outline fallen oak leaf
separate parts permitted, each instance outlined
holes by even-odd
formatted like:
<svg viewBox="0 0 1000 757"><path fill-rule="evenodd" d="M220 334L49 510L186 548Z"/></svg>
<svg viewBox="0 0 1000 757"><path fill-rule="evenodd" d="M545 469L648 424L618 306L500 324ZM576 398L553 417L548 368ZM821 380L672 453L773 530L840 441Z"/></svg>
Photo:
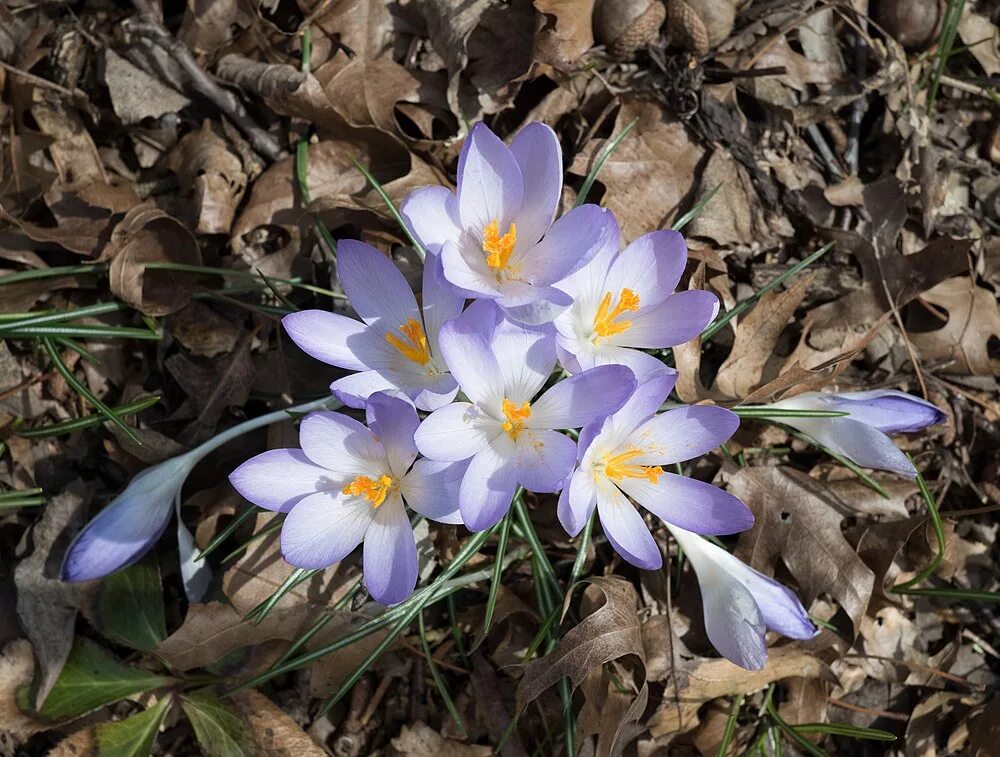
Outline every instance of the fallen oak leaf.
<svg viewBox="0 0 1000 757"><path fill-rule="evenodd" d="M261 693L251 689L239 692L233 697L233 702L248 724L254 739L263 754L275 757L324 757L326 753L299 725L294 719Z"/></svg>
<svg viewBox="0 0 1000 757"><path fill-rule="evenodd" d="M1000 339L1000 310L995 293L976 284L972 279L961 277L944 281L921 295L922 299L947 312L947 322L937 330L910 334L910 339L925 360L948 361L941 370L948 373L981 376L1000 376L1000 360L990 356L989 341Z"/></svg>

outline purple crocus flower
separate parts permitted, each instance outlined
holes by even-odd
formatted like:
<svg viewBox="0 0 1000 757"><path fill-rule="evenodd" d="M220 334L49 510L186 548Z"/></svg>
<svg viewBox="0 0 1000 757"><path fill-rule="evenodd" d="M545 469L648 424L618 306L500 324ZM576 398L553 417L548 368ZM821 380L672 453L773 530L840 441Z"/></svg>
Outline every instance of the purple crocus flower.
<svg viewBox="0 0 1000 757"><path fill-rule="evenodd" d="M727 659L745 669L758 670L763 668L767 658L767 649L764 636L766 628L793 639L811 639L817 631L799 600L788 588L753 569L728 552L696 534L668 523L668 527L697 574L703 602L706 632L714 647Z"/></svg>
<svg viewBox="0 0 1000 757"><path fill-rule="evenodd" d="M457 385L442 361L437 341L440 326L461 313L465 297L444 280L438 256L428 255L424 265L421 308L418 304L404 277L392 261L373 247L355 240L341 240L338 244L338 270L346 295L363 322L322 310L306 310L287 315L282 322L290 337L306 353L323 362L358 373L334 381L330 388L345 405L360 409L369 395L379 391L404 394L422 410L432 410L451 402L457 391Z"/></svg>
<svg viewBox="0 0 1000 757"><path fill-rule="evenodd" d="M702 455L732 436L739 424L737 415L717 406L684 406L655 415L676 382L676 374L658 374L642 382L619 411L583 429L579 441L580 462L559 499L558 516L569 535L576 536L596 509L608 541L627 562L644 569L659 569L662 564L661 553L638 510L632 505L633 500L664 521L703 534L730 534L752 527L752 512L736 497L712 485L663 470L662 466Z"/></svg>
<svg viewBox="0 0 1000 757"><path fill-rule="evenodd" d="M686 265L687 251L683 237L678 232L667 230L655 231L638 238L619 253L617 227L591 262L559 283L558 287L574 298L573 305L556 317L560 361L567 370L573 373L600 365L616 363L629 366L640 380L665 368L658 359L639 350L673 347L694 338L712 321L718 310L718 298L709 292L697 290L674 292Z"/></svg>
<svg viewBox="0 0 1000 757"><path fill-rule="evenodd" d="M288 512L281 531L281 550L287 562L299 568L320 569L344 559L364 540L364 581L372 597L383 604L395 604L407 598L416 584L418 567L414 535L403 503L428 518L446 523L461 523L457 507L458 486L467 465L418 459L413 437L419 423L415 409L403 399L375 392L367 400L368 427L345 415L333 412L317 412L306 417L300 425L300 449L278 449L265 452L245 462L228 477L235 488L252 503L275 512Z"/></svg>
<svg viewBox="0 0 1000 757"><path fill-rule="evenodd" d="M412 192L401 205L401 212L413 232L430 251L441 250L445 278L472 297L494 299L511 319L530 324L548 322L573 301L567 293L551 286L588 261L617 229L611 212L594 205L581 205L552 223L562 194L562 158L558 139L550 127L536 122L524 127L508 147L482 123L475 124L466 140L459 159L456 194L443 187L427 187Z"/></svg>
<svg viewBox="0 0 1000 757"><path fill-rule="evenodd" d="M945 420L946 415L930 402L897 390L871 390L867 391L836 393L810 392L772 403L771 407L787 409L822 410L848 412L849 416L817 418L795 417L781 418L782 423L797 429L828 449L864 467L890 471L912 479L918 474L912 463L887 435L891 433L914 432Z"/></svg>
<svg viewBox="0 0 1000 757"><path fill-rule="evenodd" d="M586 371L555 384L535 400L557 361L553 327L523 327L501 317L495 306L483 300L471 306L462 317L443 326L440 345L446 362L469 401L454 403L433 412L421 425L415 436L418 450L428 458L441 461L471 460L460 485L458 501L463 521L470 530L479 531L495 525L508 510L517 485L536 492L558 492L571 470L576 457L576 443L554 429L576 428L617 409L636 386L632 372L626 366L605 366Z"/></svg>

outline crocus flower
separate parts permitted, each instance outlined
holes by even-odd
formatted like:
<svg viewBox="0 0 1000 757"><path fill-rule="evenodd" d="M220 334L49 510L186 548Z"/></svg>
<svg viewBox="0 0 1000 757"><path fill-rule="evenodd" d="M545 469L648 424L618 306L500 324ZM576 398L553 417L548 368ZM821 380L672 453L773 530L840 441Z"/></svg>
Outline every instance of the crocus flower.
<svg viewBox="0 0 1000 757"><path fill-rule="evenodd" d="M337 412L316 412L303 419L300 428L300 449L272 449L246 461L229 476L230 483L247 499L265 509L287 513L281 532L281 550L287 562L299 568L320 569L342 560L364 540L363 564L365 585L373 598L384 604L396 604L410 595L416 583L418 566L415 541L404 503L424 516L444 523L461 523L457 508L458 485L467 466L424 460L414 461L418 454L413 437L419 423L415 409L403 399L379 392L371 395L366 402L368 426Z"/></svg>
<svg viewBox="0 0 1000 757"><path fill-rule="evenodd" d="M686 265L687 251L683 237L678 232L667 230L655 231L637 239L620 252L617 229L588 264L559 283L558 287L574 298L573 304L555 319L561 364L571 373L601 365L616 363L629 366L640 380L665 368L658 359L639 350L673 347L694 338L712 321L718 310L718 299L709 292L697 290L674 292Z"/></svg>
<svg viewBox="0 0 1000 757"><path fill-rule="evenodd" d="M789 417L781 419L782 423L797 429L828 449L864 467L890 471L912 479L918 474L912 463L887 435L891 433L914 432L943 421L946 415L932 404L917 397L895 390L872 390L840 393L809 392L772 403L771 407L789 409L822 410L848 412L848 417Z"/></svg>
<svg viewBox="0 0 1000 757"><path fill-rule="evenodd" d="M658 569L662 564L661 552L633 501L668 523L704 534L730 534L752 527L752 513L738 498L712 485L664 470L662 466L703 455L731 436L740 424L737 415L717 406L685 406L655 414L676 382L676 375L657 374L641 383L620 410L583 430L579 440L579 464L559 499L558 517L569 534L576 536L596 510L608 541L627 562L644 569Z"/></svg>
<svg viewBox="0 0 1000 757"><path fill-rule="evenodd" d="M424 265L421 308L418 304L403 275L390 259L371 246L355 240L341 240L338 244L338 270L346 295L363 322L341 315L321 310L306 310L287 315L282 322L290 337L306 353L323 362L358 373L333 381L331 389L344 405L361 409L367 396L377 391L403 394L423 410L433 410L452 401L458 387L441 358L438 343L438 333L442 324L461 313L465 298L443 279L438 256L428 255Z"/></svg>
<svg viewBox="0 0 1000 757"><path fill-rule="evenodd" d="M414 234L430 250L441 250L445 278L472 297L494 299L512 320L533 324L548 322L573 301L566 293L552 286L589 260L617 230L611 213L595 205L581 205L553 222L562 191L562 158L558 140L551 128L539 122L524 127L508 147L481 122L471 129L459 157L456 194L443 187L426 187L409 194L400 210Z"/></svg>
<svg viewBox="0 0 1000 757"><path fill-rule="evenodd" d="M751 568L730 553L696 534L668 523L668 528L696 572L703 602L705 628L710 641L723 656L744 669L758 670L763 668L767 658L767 649L764 636L766 628L793 639L810 639L817 632L800 601L788 588Z"/></svg>
<svg viewBox="0 0 1000 757"><path fill-rule="evenodd" d="M138 561L156 543L167 527L173 512L175 498L179 495L185 480L199 458L193 451L149 467L137 474L123 491L77 534L64 557L60 573L62 580L76 582L101 578Z"/></svg>
<svg viewBox="0 0 1000 757"><path fill-rule="evenodd" d="M499 317L495 307L482 300L441 330L441 348L446 362L469 401L454 403L433 412L421 425L416 434L417 447L423 455L434 460L453 461L472 459L460 485L458 502L464 524L473 532L489 528L500 520L508 509L517 485L536 492L558 492L570 472L577 454L575 442L554 430L578 427L616 410L636 386L632 372L625 366L602 366L560 381L534 400L556 364L555 339L552 327L523 327Z"/></svg>

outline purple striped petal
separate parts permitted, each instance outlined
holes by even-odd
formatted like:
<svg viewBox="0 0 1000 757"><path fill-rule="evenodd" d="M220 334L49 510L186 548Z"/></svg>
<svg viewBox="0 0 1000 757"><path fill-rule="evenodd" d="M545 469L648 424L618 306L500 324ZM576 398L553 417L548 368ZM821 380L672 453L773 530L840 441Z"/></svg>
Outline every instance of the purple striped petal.
<svg viewBox="0 0 1000 757"><path fill-rule="evenodd" d="M531 415L524 424L530 428L576 428L590 423L600 417L610 415L620 408L635 391L636 383L634 376L627 367L615 365L607 365L585 371L558 382L549 389L532 405Z"/></svg>
<svg viewBox="0 0 1000 757"><path fill-rule="evenodd" d="M641 425L627 440L628 446L642 448L643 454L635 459L634 463L642 465L664 465L691 459L706 453L731 437L738 427L740 419L732 412L718 406L684 406L658 415Z"/></svg>
<svg viewBox="0 0 1000 757"><path fill-rule="evenodd" d="M352 306L366 323L381 334L393 333L412 319L421 324L421 317L414 295L402 273L390 259L373 247L356 240L345 239L338 242L337 259L337 269L346 294Z"/></svg>
<svg viewBox="0 0 1000 757"><path fill-rule="evenodd" d="M479 531L488 529L497 523L509 509L517 484L516 468L514 464L514 447L507 434L502 434L473 457L460 486L459 505L463 521L470 531Z"/></svg>
<svg viewBox="0 0 1000 757"><path fill-rule="evenodd" d="M440 338L442 354L449 369L463 391L473 402L499 411L504 395L504 389L501 370L489 345L481 334L466 330L460 318L446 324L442 329Z"/></svg>
<svg viewBox="0 0 1000 757"><path fill-rule="evenodd" d="M407 195L400 206L400 212L412 234L421 242L428 251L435 252L447 241L457 241L461 233L457 203L457 199L451 191L441 186L429 186L414 190Z"/></svg>
<svg viewBox="0 0 1000 757"><path fill-rule="evenodd" d="M828 418L783 418L786 424L801 431L826 448L853 461L860 466L890 471L909 478L914 478L917 472L912 463L890 438L881 432L859 421L846 417Z"/></svg>
<svg viewBox="0 0 1000 757"><path fill-rule="evenodd" d="M432 520L450 524L461 524L462 520L458 503L459 491L462 479L468 467L468 462L442 462L426 459L421 459L416 461L401 483L401 493L407 505L415 511Z"/></svg>
<svg viewBox="0 0 1000 757"><path fill-rule="evenodd" d="M440 356L439 337L440 328L448 321L461 315L466 296L445 279L442 268L441 256L428 253L424 263L421 298L422 304L423 321L432 356Z"/></svg>
<svg viewBox="0 0 1000 757"><path fill-rule="evenodd" d="M659 475L656 485L644 478L624 478L616 481L619 487L637 502L662 520L696 533L717 535L736 533L751 528L754 521L752 513L745 504L733 495L708 483L664 471Z"/></svg>
<svg viewBox="0 0 1000 757"><path fill-rule="evenodd" d="M401 501L397 496L389 499L376 509L373 519L365 534L363 556L363 564L365 585L372 597L381 604L392 605L403 601L411 594L416 584L418 569L417 554L414 535Z"/></svg>
<svg viewBox="0 0 1000 757"><path fill-rule="evenodd" d="M585 368L603 365L619 364L630 368L638 380L642 381L670 370L660 359L649 354L635 349L616 346L609 344L602 344L587 353L578 353L579 362Z"/></svg>
<svg viewBox="0 0 1000 757"><path fill-rule="evenodd" d="M520 170L523 181L523 204L517 219L518 241L528 245L534 245L551 225L561 199L563 173L561 147L554 131L544 123L532 122L520 130L510 145L510 150Z"/></svg>
<svg viewBox="0 0 1000 757"><path fill-rule="evenodd" d="M604 291L616 295L625 287L640 297L640 309L651 308L663 301L674 291L685 268L687 257L686 245L682 236L677 232L670 230L662 230L649 233L635 240L625 248L612 264L605 282Z"/></svg>
<svg viewBox="0 0 1000 757"><path fill-rule="evenodd" d="M527 249L515 262L519 269L520 276L536 285L553 285L590 262L599 252L618 238L618 226L612 212L599 206L587 204L574 208L557 220L537 245Z"/></svg>
<svg viewBox="0 0 1000 757"><path fill-rule="evenodd" d="M572 472L576 459L576 445L571 439L555 431L523 429L518 435L515 444L515 463L517 480L527 490L539 493L554 493L560 490Z"/></svg>
<svg viewBox="0 0 1000 757"><path fill-rule="evenodd" d="M370 351L371 339L366 325L356 320L322 310L304 310L287 315L282 320L282 324L292 341L305 353L322 362L349 370L364 370L369 367L363 356Z"/></svg>
<svg viewBox="0 0 1000 757"><path fill-rule="evenodd" d="M642 517L628 499L615 487L604 485L597 491L597 504L599 517L605 534L615 550L629 563L642 569L657 570L662 566L662 555Z"/></svg>
<svg viewBox="0 0 1000 757"><path fill-rule="evenodd" d="M301 499L318 491L342 488L347 482L347 478L333 479L329 470L311 462L300 449L275 449L260 454L246 461L229 475L229 482L242 496L257 506L276 512L287 512Z"/></svg>
<svg viewBox="0 0 1000 757"><path fill-rule="evenodd" d="M811 639L818 631L809 618L807 612L793 592L778 582L741 563L734 557L730 555L739 568L730 565L730 573L737 576L750 591L757 603L767 628L793 639Z"/></svg>
<svg viewBox="0 0 1000 757"><path fill-rule="evenodd" d="M499 421L489 416L478 406L465 402L457 402L440 408L429 415L420 425L415 434L415 443L421 454L433 460L452 462L464 460L473 456L486 446L495 437L502 433Z"/></svg>
<svg viewBox="0 0 1000 757"><path fill-rule="evenodd" d="M307 569L321 569L341 561L361 543L374 516L374 510L369 502L362 498L348 496L338 491L313 493L295 505L285 518L281 533L281 550L286 561L295 567Z"/></svg>
<svg viewBox="0 0 1000 757"><path fill-rule="evenodd" d="M404 475L417 456L418 452L414 440L414 434L420 422L413 406L404 400L382 393L375 393L369 398L366 410L368 428L373 432L384 450L393 475L398 478Z"/></svg>
<svg viewBox="0 0 1000 757"><path fill-rule="evenodd" d="M615 435L626 435L654 416L666 400L676 383L679 374L674 370L663 365L663 370L639 382L635 390L624 404L611 417Z"/></svg>
<svg viewBox="0 0 1000 757"><path fill-rule="evenodd" d="M359 422L343 414L325 411L310 413L300 424L300 446L310 461L325 468L334 475L352 478L357 475L370 475L372 467L385 467L385 453L372 432Z"/></svg>
<svg viewBox="0 0 1000 757"><path fill-rule="evenodd" d="M507 281L502 288L502 294L499 301L507 317L512 320L522 324L531 325L549 324L563 312L572 305L572 297L556 287L533 285L516 281Z"/></svg>
<svg viewBox="0 0 1000 757"><path fill-rule="evenodd" d="M719 308L718 298L708 291L691 290L677 293L670 296L660 304L650 308L640 307L640 311L631 319L632 326L619 335L611 337L608 341L619 346L645 348L665 348L683 344L699 335L715 317Z"/></svg>
<svg viewBox="0 0 1000 757"><path fill-rule="evenodd" d="M467 293L469 297L496 299L503 295L494 275L489 271L485 257L479 250L464 243L459 245L448 240L441 248L442 269L446 280L454 286Z"/></svg>
<svg viewBox="0 0 1000 757"><path fill-rule="evenodd" d="M579 468L573 472L568 485L564 487L560 495L557 512L560 522L568 534L573 537L579 534L593 514L597 504L597 495L593 476Z"/></svg>
<svg viewBox="0 0 1000 757"><path fill-rule="evenodd" d="M462 227L470 232L479 233L494 220L499 221L501 229L507 229L510 223L517 220L518 213L521 209L523 196L523 179L518 165L510 151L496 135L481 122L473 126L463 146L458 168L458 208Z"/></svg>
<svg viewBox="0 0 1000 757"><path fill-rule="evenodd" d="M554 330L550 327L527 327L503 319L496 325L490 344L503 384L503 396L515 403L530 402L548 379L556 362Z"/></svg>
<svg viewBox="0 0 1000 757"><path fill-rule="evenodd" d="M896 390L873 390L867 391L822 395L828 400L827 409L849 412L852 419L866 424L884 433L916 432L930 425L941 423L946 419L946 415L933 404L918 397Z"/></svg>

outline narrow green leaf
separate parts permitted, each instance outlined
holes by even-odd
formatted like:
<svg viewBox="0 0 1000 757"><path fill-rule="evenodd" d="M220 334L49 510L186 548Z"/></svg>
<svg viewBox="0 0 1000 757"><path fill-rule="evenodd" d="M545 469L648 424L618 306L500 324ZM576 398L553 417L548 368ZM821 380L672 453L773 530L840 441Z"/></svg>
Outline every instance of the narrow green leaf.
<svg viewBox="0 0 1000 757"><path fill-rule="evenodd" d="M210 541L208 545L196 556L195 560L198 561L204 559L213 552L223 543L244 523L251 518L264 511L263 509L255 506L251 506L243 511L236 517Z"/></svg>
<svg viewBox="0 0 1000 757"><path fill-rule="evenodd" d="M149 757L153 744L162 723L173 702L173 696L164 696L154 705L121 721L100 723L95 727L98 750L98 757Z"/></svg>
<svg viewBox="0 0 1000 757"><path fill-rule="evenodd" d="M31 280L69 275L105 273L108 269L110 263L99 263L95 264L53 267L23 271L0 277L0 286Z"/></svg>
<svg viewBox="0 0 1000 757"><path fill-rule="evenodd" d="M878 729L861 727L840 723L807 723L803 724L790 725L791 729L799 733L819 733L843 736L857 739L881 741L895 741L897 737L890 732Z"/></svg>
<svg viewBox="0 0 1000 757"><path fill-rule="evenodd" d="M78 418L33 428L15 428L14 435L25 438L43 438L63 435L105 423L108 419L103 414L93 414ZM143 397L132 402L111 408L112 412L120 416L132 415L147 409L160 401L161 396Z"/></svg>
<svg viewBox="0 0 1000 757"><path fill-rule="evenodd" d="M426 251L423 245L411 232L400 213L391 199L378 180L356 159L352 158L352 161L383 201L405 235L409 240L420 258L424 260L426 256Z"/></svg>
<svg viewBox="0 0 1000 757"><path fill-rule="evenodd" d="M503 518L497 544L497 559L494 565L494 572L492 578L485 612L482 635L484 639L488 634L491 627L498 595L502 580L503 562L508 540L511 523L511 515L509 511Z"/></svg>
<svg viewBox="0 0 1000 757"><path fill-rule="evenodd" d="M106 302L80 308L40 312L36 314L28 314L21 318L6 322L0 323L0 334L9 330L15 330L19 328L60 322L126 310L129 306L119 302Z"/></svg>
<svg viewBox="0 0 1000 757"><path fill-rule="evenodd" d="M106 578L99 587L95 603L95 625L102 634L111 640L140 651L150 651L167 637L161 577L155 555L151 555L123 570L117 571Z"/></svg>
<svg viewBox="0 0 1000 757"><path fill-rule="evenodd" d="M718 184L713 188L689 211L675 221L671 228L676 231L680 231L688 224L700 215L704 210L707 205L721 188L722 184Z"/></svg>
<svg viewBox="0 0 1000 757"><path fill-rule="evenodd" d="M930 491L923 477L918 470L916 479L919 489L928 511L928 516L934 528L937 544L937 552L929 564L915 575L912 579L894 586L893 591L910 589L933 575L937 570L944 558L946 549L946 539L936 500ZM912 457L906 455L912 464Z"/></svg>
<svg viewBox="0 0 1000 757"><path fill-rule="evenodd" d="M738 718L743 704L744 698L744 694L739 694L734 698L730 712L727 721L722 740L717 751L717 757L727 757L730 745L734 737Z"/></svg>
<svg viewBox="0 0 1000 757"><path fill-rule="evenodd" d="M846 417L850 412L791 408L772 407L766 406L738 406L730 409L742 418L775 418L790 417L823 418Z"/></svg>
<svg viewBox="0 0 1000 757"><path fill-rule="evenodd" d="M114 703L130 696L171 685L175 679L128 667L91 640L78 636L58 679L38 712L42 718L52 721L64 721L71 720L105 705Z"/></svg>
<svg viewBox="0 0 1000 757"><path fill-rule="evenodd" d="M587 198L599 172L606 161L613 153L624 139L636 125L639 119L635 118L622 129L622 131L611 140L597 158L593 166L587 175L582 185L574 206L577 207L585 203Z"/></svg>
<svg viewBox="0 0 1000 757"><path fill-rule="evenodd" d="M222 702L212 689L207 688L181 694L181 706L193 726L195 734L204 754L210 757L240 757L254 755L257 750L247 725L242 715L230 706Z"/></svg>
<svg viewBox="0 0 1000 757"><path fill-rule="evenodd" d="M426 662L442 700L450 714L462 738L466 738L467 734L464 724L445 682L434 659L426 634L423 611L418 614L418 627ZM501 560L497 560L497 564L502 564Z"/></svg>

